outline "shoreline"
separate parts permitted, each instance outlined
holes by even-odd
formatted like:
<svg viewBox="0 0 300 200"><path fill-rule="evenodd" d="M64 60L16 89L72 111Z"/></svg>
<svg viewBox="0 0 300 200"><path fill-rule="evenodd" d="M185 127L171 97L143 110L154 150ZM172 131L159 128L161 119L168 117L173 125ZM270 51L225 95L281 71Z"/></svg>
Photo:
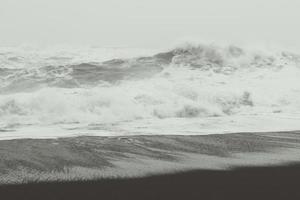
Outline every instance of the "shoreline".
<svg viewBox="0 0 300 200"><path fill-rule="evenodd" d="M287 132L249 133L239 133L215 135L185 136L172 135L105 137L86 136L70 138L48 139L28 139L0 141L0 185L50 181L70 181L91 180L111 178L134 178L162 174L194 170L226 170L238 167L247 167L281 165L300 161L300 131Z"/></svg>
<svg viewBox="0 0 300 200"><path fill-rule="evenodd" d="M108 137L147 136L167 135L190 136L226 134L237 133L256 133L279 132L295 132L300 130L299 121L300 117L294 116L288 116L277 113L265 115L246 115L226 116L198 118L190 118L186 121L181 118L177 118L157 119L148 121L147 119L143 120L121 122L120 124L96 124L84 127L77 127L75 124L51 126L26 126L22 128L0 129L0 141L20 139L55 139L77 137Z"/></svg>

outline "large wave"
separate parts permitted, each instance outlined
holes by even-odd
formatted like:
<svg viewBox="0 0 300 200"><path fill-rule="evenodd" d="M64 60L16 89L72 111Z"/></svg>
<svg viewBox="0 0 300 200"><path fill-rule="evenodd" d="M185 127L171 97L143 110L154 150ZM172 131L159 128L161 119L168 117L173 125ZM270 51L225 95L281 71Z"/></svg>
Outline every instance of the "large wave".
<svg viewBox="0 0 300 200"><path fill-rule="evenodd" d="M152 56L138 56L134 58L120 58L112 56L113 59L106 61L95 60L95 57L85 58L84 62L72 62L58 53L58 55L51 54L51 58L60 60L55 63L41 62L25 62L26 57L19 58L15 56L13 51L7 52L1 52L0 84L0 125L2 130L15 130L19 127L26 126L56 126L60 124L71 124L92 126L97 124L112 125L127 122L137 122L141 120L152 120L161 121L165 119L175 119L181 121L219 117L277 115L292 116L300 114L300 56L287 52L273 52L253 51L233 46L199 45L189 44Z"/></svg>

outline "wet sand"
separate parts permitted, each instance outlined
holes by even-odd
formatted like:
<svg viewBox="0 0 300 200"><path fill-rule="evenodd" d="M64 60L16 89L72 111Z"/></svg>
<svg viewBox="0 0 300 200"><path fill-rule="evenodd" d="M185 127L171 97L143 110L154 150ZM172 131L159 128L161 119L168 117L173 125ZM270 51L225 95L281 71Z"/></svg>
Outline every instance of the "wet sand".
<svg viewBox="0 0 300 200"><path fill-rule="evenodd" d="M178 200L221 200L292 200L300 200L299 184L300 174L300 165L289 165L291 166L271 167L255 167L241 168L233 170L198 170L186 172L138 178L108 179L103 179L96 181L89 181L59 182L32 184L5 186L0 187L0 191L1 199L10 200L10 199L19 200L19 199L26 200L84 200L102 199L109 200Z"/></svg>
<svg viewBox="0 0 300 200"><path fill-rule="evenodd" d="M145 136L101 137L85 137L50 139L27 139L0 141L0 184L18 184L34 182L53 181L92 180L104 178L137 177L201 169L228 170L236 167L265 166L293 163L300 161L300 132L279 132L275 133L241 133L218 135L186 136Z"/></svg>
<svg viewBox="0 0 300 200"><path fill-rule="evenodd" d="M250 199L300 199L299 181L300 177L300 132L255 133L240 133L219 135L185 136L160 136L84 137L52 139L27 139L0 141L0 199L19 199L28 200L41 199L45 200L50 199L123 199L165 199Z"/></svg>

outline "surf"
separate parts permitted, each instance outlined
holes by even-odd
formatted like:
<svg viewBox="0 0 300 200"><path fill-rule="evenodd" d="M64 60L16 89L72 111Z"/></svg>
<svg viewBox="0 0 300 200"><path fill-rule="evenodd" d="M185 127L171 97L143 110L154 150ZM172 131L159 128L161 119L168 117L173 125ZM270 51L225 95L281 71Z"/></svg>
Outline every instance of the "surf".
<svg viewBox="0 0 300 200"><path fill-rule="evenodd" d="M212 44L185 44L169 50L141 55L140 52L126 53L136 56L116 56L115 52L120 50L110 49L110 56L97 55L94 51L93 56L81 52L79 62L74 62L76 55L67 51L62 55L60 51L48 53L41 52L36 60L30 56L11 49L7 53L2 49L0 57L1 64L0 75L0 127L2 131L1 135L10 134L11 137L19 131L49 129L49 137L53 130L59 128L60 136L74 134L91 134L114 135L163 133L174 134L198 134L237 131L253 131L253 126L258 129L274 131L300 128L296 125L300 118L300 56L296 54L284 51L275 51L270 52L247 49L232 45L224 46ZM261 123L254 118L265 120L265 124ZM279 126L284 123L288 123L291 127Z"/></svg>

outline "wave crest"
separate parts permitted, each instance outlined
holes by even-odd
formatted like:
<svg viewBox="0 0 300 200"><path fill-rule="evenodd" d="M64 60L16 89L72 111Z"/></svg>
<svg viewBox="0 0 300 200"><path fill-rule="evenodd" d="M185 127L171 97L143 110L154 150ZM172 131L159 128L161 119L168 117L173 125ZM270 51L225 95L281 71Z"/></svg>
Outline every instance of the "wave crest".
<svg viewBox="0 0 300 200"><path fill-rule="evenodd" d="M285 52L275 53L265 53L247 50L234 46L221 47L213 45L185 45L169 51L156 54L152 56L137 57L128 59L114 59L101 62L89 62L71 63L63 65L50 65L31 68L0 68L0 119L4 126L11 124L46 124L69 123L89 124L110 123L142 119L195 118L254 114L259 115L263 113L300 113L300 70L299 66L300 57L294 54ZM20 62L17 58L10 62Z"/></svg>

